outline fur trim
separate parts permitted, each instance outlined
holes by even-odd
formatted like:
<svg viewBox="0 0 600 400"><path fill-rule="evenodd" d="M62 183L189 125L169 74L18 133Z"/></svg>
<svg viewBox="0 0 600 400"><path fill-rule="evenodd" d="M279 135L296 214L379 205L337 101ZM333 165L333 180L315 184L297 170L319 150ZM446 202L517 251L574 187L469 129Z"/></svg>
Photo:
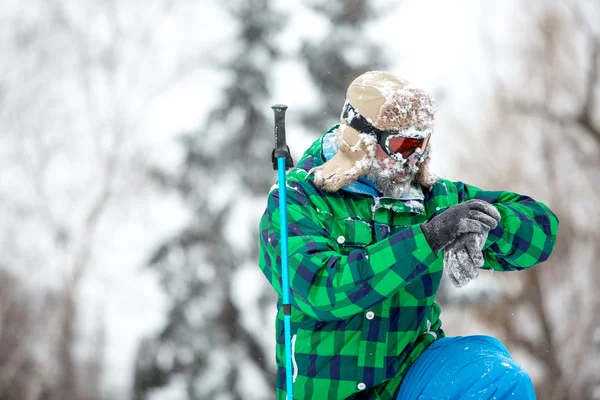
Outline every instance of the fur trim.
<svg viewBox="0 0 600 400"><path fill-rule="evenodd" d="M414 179L417 184L422 188L427 190L431 190L433 186L437 183L439 179L436 175L431 172L430 167L430 158L432 150L430 143L427 147L428 155L424 162L419 165L419 169Z"/></svg>
<svg viewBox="0 0 600 400"><path fill-rule="evenodd" d="M388 97L380 109L374 124L378 129L385 130L400 130L410 128L421 130L432 129L436 107L435 102L422 89L407 87L393 93L395 94Z"/></svg>

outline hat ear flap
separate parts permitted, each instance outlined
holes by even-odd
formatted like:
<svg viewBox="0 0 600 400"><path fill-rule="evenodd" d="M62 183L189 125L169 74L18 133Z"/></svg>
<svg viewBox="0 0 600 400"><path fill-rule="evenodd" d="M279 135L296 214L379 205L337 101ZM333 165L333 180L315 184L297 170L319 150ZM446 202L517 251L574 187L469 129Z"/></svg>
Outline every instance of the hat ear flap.
<svg viewBox="0 0 600 400"><path fill-rule="evenodd" d="M316 168L314 172L314 183L323 190L330 192L335 192L359 179L367 174L375 155L375 142L374 138L367 135L360 135L352 128L345 125L341 125L337 132L338 150L332 159L331 159L321 166Z"/></svg>

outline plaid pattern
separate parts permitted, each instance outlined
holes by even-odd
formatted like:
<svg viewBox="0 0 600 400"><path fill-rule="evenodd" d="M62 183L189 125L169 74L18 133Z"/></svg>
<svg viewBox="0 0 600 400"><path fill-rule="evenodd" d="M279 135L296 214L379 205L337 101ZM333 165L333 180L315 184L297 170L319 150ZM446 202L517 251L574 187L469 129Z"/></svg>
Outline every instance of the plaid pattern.
<svg viewBox="0 0 600 400"><path fill-rule="evenodd" d="M393 399L407 368L431 342L444 335L439 317L441 310L434 300L442 275L442 254L436 255L426 241L419 225L450 206L474 198L485 200L495 205L503 217L499 226L491 232L485 245L485 268L504 271L527 268L547 259L553 249L559 221L546 206L527 197L508 192L489 192L461 183L441 179L421 200L404 200L376 197L342 190L336 193L325 193L313 185L310 170L325 161L322 152L322 136L307 151L298 164L287 176L290 284L292 289L292 332L294 355L294 394L296 399ZM285 355L283 314L281 310L281 264L279 242L279 191L274 187L269 194L266 210L260 222L260 268L279 295L279 310L276 321L277 343L277 399L285 399Z"/></svg>

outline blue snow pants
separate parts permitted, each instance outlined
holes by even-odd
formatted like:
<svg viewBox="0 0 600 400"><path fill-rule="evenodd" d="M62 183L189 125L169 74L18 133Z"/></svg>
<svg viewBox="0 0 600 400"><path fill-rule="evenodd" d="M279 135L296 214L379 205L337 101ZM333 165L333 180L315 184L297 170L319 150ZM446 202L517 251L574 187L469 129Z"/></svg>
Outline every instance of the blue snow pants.
<svg viewBox="0 0 600 400"><path fill-rule="evenodd" d="M523 400L536 399L530 376L510 356L505 346L496 339L488 336L466 336L462 337L447 337L439 339L430 345L409 368L402 382L396 400L449 400L470 399L477 400L492 399L501 400L506 399Z"/></svg>

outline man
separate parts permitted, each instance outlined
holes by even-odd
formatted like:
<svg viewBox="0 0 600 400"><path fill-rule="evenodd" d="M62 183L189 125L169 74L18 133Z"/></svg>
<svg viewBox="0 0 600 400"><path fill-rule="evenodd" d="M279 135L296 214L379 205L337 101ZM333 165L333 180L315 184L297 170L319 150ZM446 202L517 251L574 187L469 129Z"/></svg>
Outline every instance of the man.
<svg viewBox="0 0 600 400"><path fill-rule="evenodd" d="M558 219L546 206L528 197L504 191L484 191L460 182L451 182L434 176L429 170L430 139L434 126L435 104L425 92L388 73L374 71L358 76L349 87L340 122L315 141L287 177L290 282L292 311L291 315L294 397L300 399L535 399L532 383L526 372L512 360L505 347L497 340L487 336L446 337L441 327L440 308L434 301L444 270L455 286L462 286L477 277L479 268L508 271L525 269L546 260L554 247L558 226ZM260 222L261 240L260 267L281 298L281 261L280 256L278 190L269 193L267 208ZM280 308L277 318L277 399L284 399L286 382L283 314Z"/></svg>

